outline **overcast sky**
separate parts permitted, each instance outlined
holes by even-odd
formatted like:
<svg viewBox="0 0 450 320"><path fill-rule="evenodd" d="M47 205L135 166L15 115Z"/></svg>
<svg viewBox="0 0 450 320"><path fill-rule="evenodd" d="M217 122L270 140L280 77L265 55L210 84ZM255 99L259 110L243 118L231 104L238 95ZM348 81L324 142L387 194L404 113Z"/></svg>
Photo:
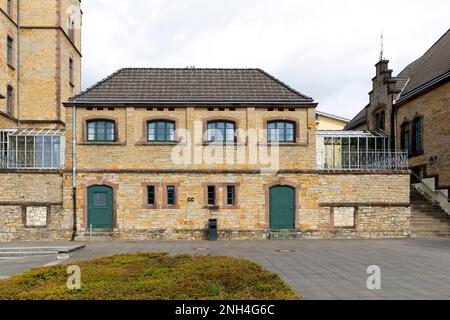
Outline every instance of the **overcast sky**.
<svg viewBox="0 0 450 320"><path fill-rule="evenodd" d="M305 94L314 97L319 103L319 110L351 118L368 102L368 93L371 89L371 79L375 74L374 64L379 60L380 34L383 29L385 54L395 75L408 64L423 54L450 26L450 0L401 0L379 1L343 0L339 1L265 0L88 0L82 1L83 19L83 89L122 67L260 67Z"/></svg>

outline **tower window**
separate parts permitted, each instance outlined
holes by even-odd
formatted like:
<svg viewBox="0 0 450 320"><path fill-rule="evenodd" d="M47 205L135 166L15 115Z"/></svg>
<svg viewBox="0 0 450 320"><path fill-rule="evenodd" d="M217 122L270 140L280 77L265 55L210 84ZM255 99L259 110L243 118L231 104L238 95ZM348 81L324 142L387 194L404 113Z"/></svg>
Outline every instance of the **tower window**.
<svg viewBox="0 0 450 320"><path fill-rule="evenodd" d="M12 11L13 5L12 1L14 0L7 0L7 14L10 16L12 16Z"/></svg>
<svg viewBox="0 0 450 320"><path fill-rule="evenodd" d="M8 65L13 66L13 39L11 37L7 37L7 61Z"/></svg>
<svg viewBox="0 0 450 320"><path fill-rule="evenodd" d="M72 84L73 84L73 59L71 58L69 58L69 83Z"/></svg>
<svg viewBox="0 0 450 320"><path fill-rule="evenodd" d="M13 88L10 86L8 86L7 89L7 113L12 114L13 112Z"/></svg>

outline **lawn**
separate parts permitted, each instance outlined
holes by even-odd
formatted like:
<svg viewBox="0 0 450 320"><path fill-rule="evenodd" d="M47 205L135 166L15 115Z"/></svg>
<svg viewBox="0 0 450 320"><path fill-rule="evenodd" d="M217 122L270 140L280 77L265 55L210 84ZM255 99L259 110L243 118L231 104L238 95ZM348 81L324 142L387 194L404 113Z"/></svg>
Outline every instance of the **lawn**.
<svg viewBox="0 0 450 320"><path fill-rule="evenodd" d="M176 299L199 300L212 300L216 299L235 300L292 300L298 298L291 288L282 281L278 275L265 270L260 266L247 260L227 257L195 256L182 255L176 256L170 256L164 253L153 253L149 254L119 255L96 260L73 263L81 268L81 290L69 290L65 284L69 276L66 273L68 265L60 265L52 267L34 269L21 275L15 276L0 282L0 299L61 300L120 300L124 299L141 300L172 300Z"/></svg>

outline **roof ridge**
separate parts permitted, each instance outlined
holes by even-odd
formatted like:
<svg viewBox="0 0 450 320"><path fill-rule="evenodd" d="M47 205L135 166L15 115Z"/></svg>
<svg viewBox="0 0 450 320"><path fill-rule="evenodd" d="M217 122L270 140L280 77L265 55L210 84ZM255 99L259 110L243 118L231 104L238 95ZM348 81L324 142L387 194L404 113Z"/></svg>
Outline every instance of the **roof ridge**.
<svg viewBox="0 0 450 320"><path fill-rule="evenodd" d="M315 100L313 98L303 94L291 87L282 81L268 73L262 69L258 68L255 69L267 77L285 87L285 88L298 95L305 99L311 100Z"/></svg>
<svg viewBox="0 0 450 320"><path fill-rule="evenodd" d="M252 70L256 71L260 69L257 68L214 68L208 67L200 68L194 67L196 68L186 67L123 67L125 68L121 68L121 70Z"/></svg>
<svg viewBox="0 0 450 320"><path fill-rule="evenodd" d="M105 82L118 74L123 71L127 69L128 68L121 68L104 78L95 83L83 91L82 91L78 94L69 98L68 100L70 101L74 100L79 97L87 93L99 85Z"/></svg>

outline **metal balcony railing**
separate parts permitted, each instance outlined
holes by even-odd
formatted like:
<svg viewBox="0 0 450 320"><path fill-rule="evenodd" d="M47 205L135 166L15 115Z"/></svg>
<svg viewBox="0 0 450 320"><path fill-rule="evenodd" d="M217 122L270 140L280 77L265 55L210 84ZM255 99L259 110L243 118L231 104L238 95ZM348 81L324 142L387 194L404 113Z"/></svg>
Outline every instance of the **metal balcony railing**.
<svg viewBox="0 0 450 320"><path fill-rule="evenodd" d="M381 150L373 151L335 152L324 150L319 150L317 157L317 164L319 169L324 170L408 170L408 156L407 152L399 151L379 151Z"/></svg>

